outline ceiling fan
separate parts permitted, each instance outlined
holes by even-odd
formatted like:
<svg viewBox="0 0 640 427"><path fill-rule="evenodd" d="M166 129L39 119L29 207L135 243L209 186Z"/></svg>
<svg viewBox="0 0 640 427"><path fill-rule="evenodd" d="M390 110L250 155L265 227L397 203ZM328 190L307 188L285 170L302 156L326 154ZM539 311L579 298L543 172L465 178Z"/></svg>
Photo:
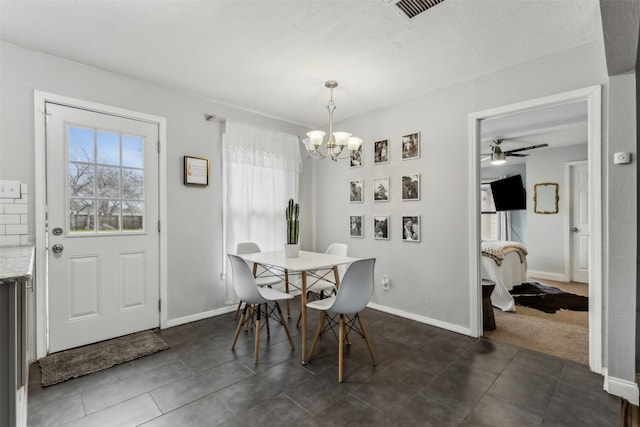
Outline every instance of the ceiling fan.
<svg viewBox="0 0 640 427"><path fill-rule="evenodd" d="M488 157L482 158L482 161L489 160L490 158L492 165L500 165L506 163L506 156L521 157L525 157L530 154L520 153L520 152L549 146L545 143L504 151L501 149L500 145L505 139L494 139L491 145L491 154L481 154Z"/></svg>

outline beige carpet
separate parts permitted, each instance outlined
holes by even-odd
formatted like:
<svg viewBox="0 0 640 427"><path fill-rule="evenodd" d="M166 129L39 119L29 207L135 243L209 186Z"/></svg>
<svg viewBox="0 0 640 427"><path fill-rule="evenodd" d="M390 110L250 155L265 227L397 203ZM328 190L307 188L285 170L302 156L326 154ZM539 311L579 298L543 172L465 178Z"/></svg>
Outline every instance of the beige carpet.
<svg viewBox="0 0 640 427"><path fill-rule="evenodd" d="M41 371L41 384L46 387L66 380L106 369L119 364L169 348L166 342L152 331L148 330L121 337L51 354L39 360Z"/></svg>
<svg viewBox="0 0 640 427"><path fill-rule="evenodd" d="M553 314L546 313L528 307L516 306L516 312L504 312L494 307L494 314L496 322L496 329L492 331L484 331L485 337L509 343L576 362L588 366L588 312L580 312L561 310ZM546 285L553 286L574 294L588 296L588 284L570 283L531 279Z"/></svg>

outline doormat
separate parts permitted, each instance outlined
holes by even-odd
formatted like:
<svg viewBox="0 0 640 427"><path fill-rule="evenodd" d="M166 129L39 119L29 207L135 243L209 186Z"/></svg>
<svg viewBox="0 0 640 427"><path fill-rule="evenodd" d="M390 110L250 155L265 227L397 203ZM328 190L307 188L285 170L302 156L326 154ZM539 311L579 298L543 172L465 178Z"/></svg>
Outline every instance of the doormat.
<svg viewBox="0 0 640 427"><path fill-rule="evenodd" d="M170 348L168 344L152 331L148 330L93 344L51 354L39 360L41 371L41 383L44 387L99 371L151 354Z"/></svg>
<svg viewBox="0 0 640 427"><path fill-rule="evenodd" d="M514 298L515 304L528 307L548 313L554 313L558 310L588 311L588 297L567 293L557 288L549 286L543 285L537 282L529 282L514 286L510 293Z"/></svg>

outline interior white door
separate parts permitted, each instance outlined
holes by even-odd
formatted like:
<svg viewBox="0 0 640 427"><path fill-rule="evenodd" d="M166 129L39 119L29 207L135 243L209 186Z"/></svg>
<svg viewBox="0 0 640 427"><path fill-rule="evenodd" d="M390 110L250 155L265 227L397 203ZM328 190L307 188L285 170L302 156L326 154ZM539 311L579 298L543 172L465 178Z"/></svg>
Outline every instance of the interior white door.
<svg viewBox="0 0 640 427"><path fill-rule="evenodd" d="M158 125L150 123L51 103L47 103L46 143L47 169L47 258L49 327L49 353L79 346L159 326L159 238Z"/></svg>
<svg viewBox="0 0 640 427"><path fill-rule="evenodd" d="M588 199L589 195L588 180L588 173L587 162L577 164L570 165L570 188L571 192L570 215L570 260L571 258L570 280L576 282L588 283L589 277L589 224Z"/></svg>

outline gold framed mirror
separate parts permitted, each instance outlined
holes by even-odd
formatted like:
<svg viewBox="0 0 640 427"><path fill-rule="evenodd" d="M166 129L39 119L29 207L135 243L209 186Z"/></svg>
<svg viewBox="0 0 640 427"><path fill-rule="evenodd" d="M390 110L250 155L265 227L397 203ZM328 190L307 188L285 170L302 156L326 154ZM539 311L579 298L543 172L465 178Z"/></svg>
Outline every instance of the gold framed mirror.
<svg viewBox="0 0 640 427"><path fill-rule="evenodd" d="M539 183L534 185L534 212L540 214L558 214L559 190L559 185L556 183Z"/></svg>

